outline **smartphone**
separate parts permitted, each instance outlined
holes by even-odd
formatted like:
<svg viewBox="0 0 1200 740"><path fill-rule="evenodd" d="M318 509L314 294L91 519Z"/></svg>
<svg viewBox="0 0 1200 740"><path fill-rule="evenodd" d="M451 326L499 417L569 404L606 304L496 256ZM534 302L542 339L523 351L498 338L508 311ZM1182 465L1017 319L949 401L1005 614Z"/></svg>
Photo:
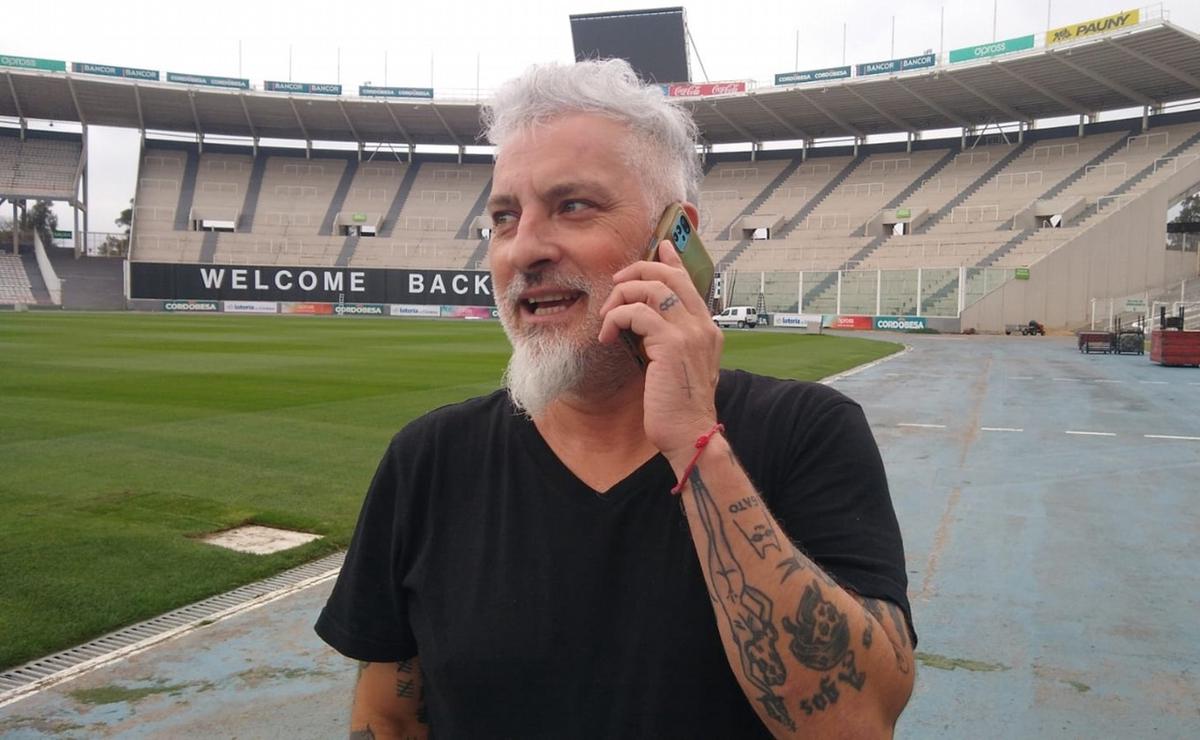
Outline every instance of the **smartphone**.
<svg viewBox="0 0 1200 740"><path fill-rule="evenodd" d="M645 260L657 261L658 244L665 239L670 240L679 255L697 291L707 304L709 299L714 273L714 265L699 237L696 227L680 203L672 203L664 212L658 223L647 249ZM641 369L645 369L649 362L641 337L625 329L621 334L622 339Z"/></svg>

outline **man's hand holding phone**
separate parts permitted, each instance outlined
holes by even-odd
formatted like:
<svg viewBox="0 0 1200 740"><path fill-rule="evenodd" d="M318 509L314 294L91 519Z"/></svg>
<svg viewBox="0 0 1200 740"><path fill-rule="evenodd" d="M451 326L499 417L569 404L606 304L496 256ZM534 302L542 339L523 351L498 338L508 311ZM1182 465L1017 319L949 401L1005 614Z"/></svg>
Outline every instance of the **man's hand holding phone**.
<svg viewBox="0 0 1200 740"><path fill-rule="evenodd" d="M640 338L646 358L644 396L644 426L647 437L669 459L692 457L696 437L709 431L716 422L715 395L723 337L722 333L712 322L705 296L701 296L674 244L669 238L657 244L657 262L639 261L614 274L614 289L601 309L603 321L599 338L603 343L618 341L622 331L629 331Z"/></svg>

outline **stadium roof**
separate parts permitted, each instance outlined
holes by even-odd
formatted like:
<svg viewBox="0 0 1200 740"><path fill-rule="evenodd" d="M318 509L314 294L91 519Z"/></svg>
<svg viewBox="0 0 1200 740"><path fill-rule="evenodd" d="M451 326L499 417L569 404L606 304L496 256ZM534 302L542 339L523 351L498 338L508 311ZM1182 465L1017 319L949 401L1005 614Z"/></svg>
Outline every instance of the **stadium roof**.
<svg viewBox="0 0 1200 740"><path fill-rule="evenodd" d="M717 144L848 137L962 127L1075 115L1200 98L1200 36L1163 20L1104 36L975 62L939 66L926 70L783 87L761 87L750 92L685 100L708 144ZM0 86L0 116L210 135L309 140L466 146L479 144L479 102L284 94L108 78L89 75L4 69Z"/></svg>

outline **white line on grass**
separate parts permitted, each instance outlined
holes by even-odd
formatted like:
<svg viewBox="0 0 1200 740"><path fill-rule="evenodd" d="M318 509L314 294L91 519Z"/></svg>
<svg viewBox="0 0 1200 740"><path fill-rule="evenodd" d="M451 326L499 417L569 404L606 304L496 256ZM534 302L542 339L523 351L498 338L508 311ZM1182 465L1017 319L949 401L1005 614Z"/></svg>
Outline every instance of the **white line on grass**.
<svg viewBox="0 0 1200 740"><path fill-rule="evenodd" d="M942 429L946 428L946 425L940 424L910 423L900 423L896 426L902 427L921 428L938 429Z"/></svg>
<svg viewBox="0 0 1200 740"><path fill-rule="evenodd" d="M1094 381L1097 383L1117 384L1121 384L1125 382L1121 380L1103 379L1098 379Z"/></svg>
<svg viewBox="0 0 1200 740"><path fill-rule="evenodd" d="M1200 441L1200 437L1196 436L1163 435L1145 434L1144 437L1151 439L1179 440L1188 441Z"/></svg>
<svg viewBox="0 0 1200 740"><path fill-rule="evenodd" d="M1061 378L1057 377L1052 379L1053 381L1060 382L1082 382L1082 380L1077 378Z"/></svg>
<svg viewBox="0 0 1200 740"><path fill-rule="evenodd" d="M1157 384L1155 385L1167 384L1167 381L1149 381L1143 380L1138 382L1142 384Z"/></svg>
<svg viewBox="0 0 1200 740"><path fill-rule="evenodd" d="M904 355L913 349L911 345L905 345L903 350L899 351L876 360L848 370L844 372L822 378L819 382L826 385L830 385L835 382L842 380Z"/></svg>
<svg viewBox="0 0 1200 740"><path fill-rule="evenodd" d="M1033 380L1035 376L1010 376L1010 379L1015 380Z"/></svg>
<svg viewBox="0 0 1200 740"><path fill-rule="evenodd" d="M1011 432L1015 433L1022 432L1025 430L1022 428L1016 428L994 427L981 427L981 431L994 432Z"/></svg>
<svg viewBox="0 0 1200 740"><path fill-rule="evenodd" d="M1117 433L1105 432L1084 431L1072 430L1066 430L1065 433L1070 435L1093 436L1115 437Z"/></svg>

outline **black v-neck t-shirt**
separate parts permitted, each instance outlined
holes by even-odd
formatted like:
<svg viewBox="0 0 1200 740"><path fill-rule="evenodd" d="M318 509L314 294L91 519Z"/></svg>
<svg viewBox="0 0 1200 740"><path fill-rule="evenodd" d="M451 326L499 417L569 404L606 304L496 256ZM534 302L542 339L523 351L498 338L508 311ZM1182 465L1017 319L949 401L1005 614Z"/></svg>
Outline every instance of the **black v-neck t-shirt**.
<svg viewBox="0 0 1200 740"><path fill-rule="evenodd" d="M667 460L658 454L606 492L598 493L574 476L553 453L534 425L500 392L432 411L395 435L372 481L342 571L315 629L337 651L362 661L397 661L420 655L431 732L438 738L744 738L769 736L729 667L680 500L668 492L676 481ZM821 384L776 380L739 371L722 371L716 408L735 453L789 538L844 586L862 595L891 600L909 614L902 542L877 447L859 405Z"/></svg>

